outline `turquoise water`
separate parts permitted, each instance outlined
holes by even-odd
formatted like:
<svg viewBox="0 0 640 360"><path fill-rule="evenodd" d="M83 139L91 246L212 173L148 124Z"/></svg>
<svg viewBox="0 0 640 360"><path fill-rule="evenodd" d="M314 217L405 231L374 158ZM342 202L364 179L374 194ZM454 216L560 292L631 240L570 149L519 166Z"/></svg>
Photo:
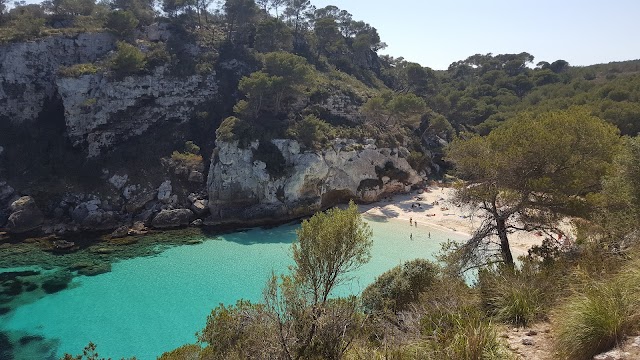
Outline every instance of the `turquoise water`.
<svg viewBox="0 0 640 360"><path fill-rule="evenodd" d="M218 303L233 304L240 298L261 301L263 287L271 272L284 273L291 264L290 245L295 238L296 225L288 225L270 229L256 229L228 234L207 240L200 244L172 247L153 257L143 257L120 261L113 264L111 272L92 277L79 276L74 278L69 288L20 307L4 316L0 316L0 331L11 331L41 336L57 345L49 352L59 356L66 352L78 354L89 341L97 343L99 355L116 359L133 356L141 360L154 359L164 352L195 341L194 333L204 327L207 315ZM449 238L457 240L458 236L425 226L416 228L394 220L387 222L369 219L374 235L371 261L356 272L352 281L341 286L337 291L338 295L357 294L383 272L405 261L417 258L433 258L433 254L439 250L439 244Z"/></svg>

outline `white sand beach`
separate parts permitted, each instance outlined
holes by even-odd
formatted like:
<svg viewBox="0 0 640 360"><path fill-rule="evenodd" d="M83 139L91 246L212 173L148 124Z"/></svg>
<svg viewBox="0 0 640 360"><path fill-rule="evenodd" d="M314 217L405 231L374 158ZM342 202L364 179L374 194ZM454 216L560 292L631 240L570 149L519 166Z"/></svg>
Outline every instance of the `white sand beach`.
<svg viewBox="0 0 640 360"><path fill-rule="evenodd" d="M431 185L421 194L414 190L409 194L397 195L373 204L359 206L364 216L382 217L400 222L406 222L406 226L410 226L410 220L418 222L418 226L429 226L452 232L462 236L470 236L481 223L481 219L464 208L458 207L450 201L454 192L453 188L441 187ZM510 244L514 257L525 255L532 246L541 244L544 237L529 232L517 232L509 235Z"/></svg>

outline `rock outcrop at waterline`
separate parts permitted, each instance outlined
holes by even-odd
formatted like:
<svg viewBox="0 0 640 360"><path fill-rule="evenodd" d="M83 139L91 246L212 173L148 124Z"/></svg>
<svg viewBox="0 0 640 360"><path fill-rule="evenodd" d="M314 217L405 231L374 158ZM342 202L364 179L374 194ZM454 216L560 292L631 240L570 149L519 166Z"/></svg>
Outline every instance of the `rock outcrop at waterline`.
<svg viewBox="0 0 640 360"><path fill-rule="evenodd" d="M407 191L422 179L409 164L406 159L409 153L405 148L392 149L386 148L377 148L372 140L363 145L351 140L335 140L330 148L317 151L302 151L299 143L294 140L276 139L266 145L256 141L246 148L241 148L237 142L218 142L212 158L207 184L211 215L207 220L209 224L244 222L257 222L300 217L351 199L363 202L373 202L389 194ZM272 152L265 160L264 152Z"/></svg>

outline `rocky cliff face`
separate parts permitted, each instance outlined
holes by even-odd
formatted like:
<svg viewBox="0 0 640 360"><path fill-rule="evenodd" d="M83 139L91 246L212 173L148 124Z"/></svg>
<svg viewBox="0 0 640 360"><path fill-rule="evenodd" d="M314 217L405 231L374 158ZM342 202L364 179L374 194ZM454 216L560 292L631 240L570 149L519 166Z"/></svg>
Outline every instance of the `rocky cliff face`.
<svg viewBox="0 0 640 360"><path fill-rule="evenodd" d="M388 194L407 191L414 185L423 180L410 166L405 159L409 152L405 149L377 148L371 140L367 145L348 140L337 140L329 150L302 152L296 140L272 140L284 163L284 169L280 175L270 174L268 164L255 158L260 144L256 141L245 149L239 147L237 142L218 142L212 158L207 185L211 215L208 221L213 224L220 223L253 221L257 222L299 217L350 199L355 199L362 202L372 202Z"/></svg>
<svg viewBox="0 0 640 360"><path fill-rule="evenodd" d="M104 33L85 33L72 38L60 36L52 37L32 42L16 43L0 47L0 117L5 117L13 123L23 123L37 118L43 109L45 102L55 96L56 90L55 78L60 67L80 63L95 62L115 48L115 40L111 35Z"/></svg>
<svg viewBox="0 0 640 360"><path fill-rule="evenodd" d="M73 144L86 150L89 157L98 156L104 150L108 150L118 143L142 134L155 124L165 122L179 123L188 121L197 106L212 99L217 94L217 86L215 74L172 77L164 67L158 67L151 75L128 77L122 80L111 80L102 74L86 75L76 78L61 78L55 81L65 109L65 119L69 138Z"/></svg>

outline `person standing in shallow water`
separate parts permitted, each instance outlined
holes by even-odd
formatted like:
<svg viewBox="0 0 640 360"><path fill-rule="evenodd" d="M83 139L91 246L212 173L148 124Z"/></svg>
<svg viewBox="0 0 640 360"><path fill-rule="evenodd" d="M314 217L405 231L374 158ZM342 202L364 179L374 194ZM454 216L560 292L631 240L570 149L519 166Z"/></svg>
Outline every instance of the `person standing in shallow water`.
<svg viewBox="0 0 640 360"><path fill-rule="evenodd" d="M411 232L410 236L410 240L413 240L413 236Z"/></svg>

